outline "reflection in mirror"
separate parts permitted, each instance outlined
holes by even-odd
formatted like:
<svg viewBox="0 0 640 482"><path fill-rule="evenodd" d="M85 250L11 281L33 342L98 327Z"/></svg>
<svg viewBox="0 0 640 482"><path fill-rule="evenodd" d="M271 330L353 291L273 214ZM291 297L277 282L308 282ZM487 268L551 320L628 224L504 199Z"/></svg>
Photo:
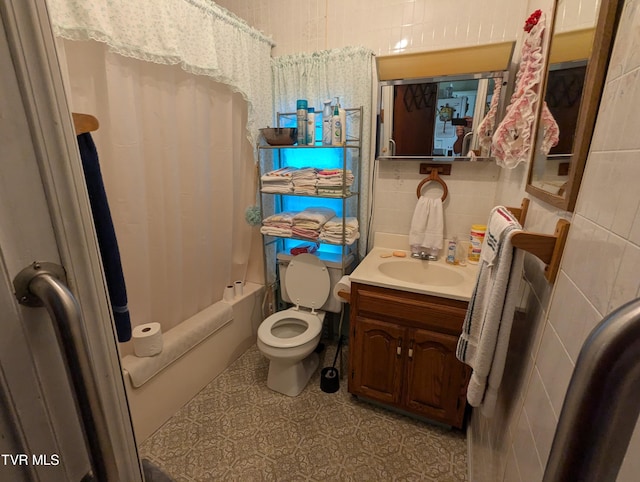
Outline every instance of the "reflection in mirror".
<svg viewBox="0 0 640 482"><path fill-rule="evenodd" d="M560 85L559 104L565 96L571 101L578 97L578 84L584 67L584 79L579 106L571 102L572 106L568 111L578 110L575 128L571 119L574 113L566 113L568 120L561 119L559 123L567 122L564 126L560 125L560 140L556 151L550 151L548 156L536 152L531 161L528 180L525 188L528 193L556 207L569 211L574 209L585 165L587 158L613 44L613 40L624 2L620 0L589 0L581 2L579 7L587 11L593 4L597 11L594 28L557 33L552 36L549 59L550 70L548 76L549 91L544 98L549 102L555 102L555 91ZM566 2L558 0L558 10ZM538 143L542 136L539 128ZM586 62L586 68L578 62ZM558 113L559 117L566 114Z"/></svg>
<svg viewBox="0 0 640 482"><path fill-rule="evenodd" d="M487 113L492 99L496 82L503 83L503 73L494 73L419 79L412 79L408 81L397 81L381 82L381 113L379 127L379 157L456 157L467 156L470 150L480 157L479 141L477 129Z"/></svg>
<svg viewBox="0 0 640 482"><path fill-rule="evenodd" d="M563 199L566 194L580 108L583 92L588 60L591 53L594 29L588 29L556 35L552 38L550 58L545 91L545 101L559 129L559 141L546 155L540 148L540 142L537 142L530 175L530 185ZM538 139L542 134L542 129L538 130Z"/></svg>

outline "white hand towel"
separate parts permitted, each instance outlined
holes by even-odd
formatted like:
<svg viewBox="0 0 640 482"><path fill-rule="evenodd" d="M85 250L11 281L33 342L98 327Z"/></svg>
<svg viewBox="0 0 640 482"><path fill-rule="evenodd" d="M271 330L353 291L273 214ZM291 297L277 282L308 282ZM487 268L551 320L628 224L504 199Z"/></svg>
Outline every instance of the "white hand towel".
<svg viewBox="0 0 640 482"><path fill-rule="evenodd" d="M417 251L423 248L437 250L442 249L443 243L443 217L442 200L439 198L429 198L425 196L421 196L418 200L413 215L409 236L409 243L413 251Z"/></svg>

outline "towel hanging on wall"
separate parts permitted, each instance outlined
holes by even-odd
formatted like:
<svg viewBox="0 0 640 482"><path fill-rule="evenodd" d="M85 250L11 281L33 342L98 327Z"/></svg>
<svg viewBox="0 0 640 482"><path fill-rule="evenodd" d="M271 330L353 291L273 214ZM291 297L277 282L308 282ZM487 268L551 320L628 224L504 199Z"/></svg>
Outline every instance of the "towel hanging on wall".
<svg viewBox="0 0 640 482"><path fill-rule="evenodd" d="M115 323L118 341L125 342L130 340L132 332L129 311L127 305L127 297L126 288L116 236L100 169L97 151L90 133L86 132L77 136L78 144L96 232Z"/></svg>
<svg viewBox="0 0 640 482"><path fill-rule="evenodd" d="M528 161L531 151L536 141L533 130L538 102L542 96L542 104L540 127L543 131L543 138L541 148L546 155L551 147L557 144L559 137L559 132L557 124L544 100L544 94L540 92L545 63L545 54L543 50L543 42L546 25L546 16L538 9L527 20L524 28L526 32L521 54L521 59L515 82L515 89L503 119L496 129L492 139L492 154L499 166L512 169L522 162Z"/></svg>
<svg viewBox="0 0 640 482"><path fill-rule="evenodd" d="M501 206L497 206L491 212L487 226L487 233L483 242L477 279L465 319L461 336L458 341L456 355L459 360L473 368L467 391L467 398L471 406L480 408L484 416L491 417L495 408L498 390L502 379L519 287L523 272L524 251L514 249L511 241L513 236L522 231L522 227L509 211Z"/></svg>

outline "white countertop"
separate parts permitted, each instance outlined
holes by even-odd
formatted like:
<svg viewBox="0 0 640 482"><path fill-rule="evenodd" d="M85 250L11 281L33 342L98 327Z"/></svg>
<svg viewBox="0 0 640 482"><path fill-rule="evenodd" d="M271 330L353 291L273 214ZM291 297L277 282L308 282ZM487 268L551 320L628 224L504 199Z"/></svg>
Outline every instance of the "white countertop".
<svg viewBox="0 0 640 482"><path fill-rule="evenodd" d="M377 286L465 301L469 301L476 283L478 266L469 264L465 266L453 265L446 263L445 256L440 256L438 261L428 261L411 258L409 248L407 236L382 233L376 233L374 246L350 276L350 281ZM460 281L442 285L437 283L437 276L434 277L435 282L419 282L400 279L386 275L380 269L381 265L391 263L400 263L404 265L396 267L404 270L411 271L415 268L417 273L425 274L431 266L436 266L439 271L446 270L455 276ZM395 251L401 251L405 253L406 257L389 256Z"/></svg>

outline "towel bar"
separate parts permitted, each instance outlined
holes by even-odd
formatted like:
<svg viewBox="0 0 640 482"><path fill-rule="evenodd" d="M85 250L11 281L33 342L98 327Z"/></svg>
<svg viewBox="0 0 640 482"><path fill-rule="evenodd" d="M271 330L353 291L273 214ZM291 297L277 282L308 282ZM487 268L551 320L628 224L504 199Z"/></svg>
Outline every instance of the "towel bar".
<svg viewBox="0 0 640 482"><path fill-rule="evenodd" d="M550 283L554 282L558 272L562 254L567 237L570 225L569 221L561 219L557 222L555 231L553 235L549 235L537 233L523 232L515 233L512 238L512 245L531 253L540 259L547 265L545 268L545 277Z"/></svg>
<svg viewBox="0 0 640 482"><path fill-rule="evenodd" d="M529 198L523 198L520 208L510 207L505 208L508 210L517 218L520 225L524 227L525 222L528 211L530 201Z"/></svg>
<svg viewBox="0 0 640 482"><path fill-rule="evenodd" d="M99 123L97 119L93 116L88 114L72 113L76 136L77 135L97 130L99 127Z"/></svg>

